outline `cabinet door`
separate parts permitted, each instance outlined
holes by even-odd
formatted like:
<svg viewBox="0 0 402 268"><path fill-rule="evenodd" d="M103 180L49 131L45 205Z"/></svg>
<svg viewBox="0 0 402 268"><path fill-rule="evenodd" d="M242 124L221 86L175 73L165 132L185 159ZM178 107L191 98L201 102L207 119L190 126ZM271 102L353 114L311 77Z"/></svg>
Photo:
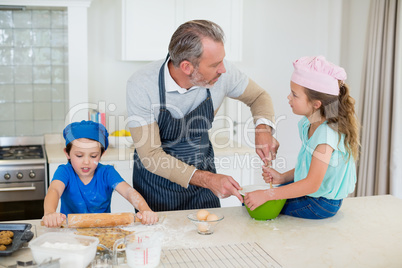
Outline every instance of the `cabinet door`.
<svg viewBox="0 0 402 268"><path fill-rule="evenodd" d="M122 196L116 191L114 191L112 195L111 208L111 213L130 212L134 212L134 207ZM132 169L130 165L130 161L126 160L128 161L119 161L107 162L103 162L103 164L113 165L117 171L127 183L131 186L132 186Z"/></svg>
<svg viewBox="0 0 402 268"><path fill-rule="evenodd" d="M261 175L261 167L259 162L259 157L253 154L248 153L242 154L234 153L230 155L226 155L215 157L215 162L217 173L231 176L242 186L257 184L263 184L264 182ZM224 199L220 199L221 205L223 207L237 206L241 206L243 204L234 196Z"/></svg>
<svg viewBox="0 0 402 268"><path fill-rule="evenodd" d="M176 0L121 0L121 46L120 59L130 61L151 61L165 58L168 52L168 45L172 34L175 30L177 25L176 20L177 16L176 7Z"/></svg>
<svg viewBox="0 0 402 268"><path fill-rule="evenodd" d="M62 164L63 163L49 163L49 168L48 181L46 183L45 192L47 193L48 188L53 178L54 174L58 167L58 166Z"/></svg>
<svg viewBox="0 0 402 268"><path fill-rule="evenodd" d="M121 60L134 61L151 61L161 59L166 57L171 36L180 24L189 20L200 19L207 19L217 23L223 28L226 37L225 40L226 58L235 61L240 61L242 56L242 0L205 0L201 1L197 0L119 0L121 14L120 23L121 44L120 48L119 57Z"/></svg>
<svg viewBox="0 0 402 268"><path fill-rule="evenodd" d="M215 157L215 162L217 173L231 176L235 180L241 185L242 185L242 177L243 173L241 167L237 165L236 164L236 156L232 155L226 155L228 156L223 156ZM224 207L240 206L243 204L234 196L229 197L224 199L220 199L221 206Z"/></svg>
<svg viewBox="0 0 402 268"><path fill-rule="evenodd" d="M47 195L48 188L53 178L54 174L57 169L59 165L64 164L66 163L49 163L49 170L48 179L48 183L45 188L45 191ZM58 204L56 211L56 212L60 212L61 201L59 199Z"/></svg>

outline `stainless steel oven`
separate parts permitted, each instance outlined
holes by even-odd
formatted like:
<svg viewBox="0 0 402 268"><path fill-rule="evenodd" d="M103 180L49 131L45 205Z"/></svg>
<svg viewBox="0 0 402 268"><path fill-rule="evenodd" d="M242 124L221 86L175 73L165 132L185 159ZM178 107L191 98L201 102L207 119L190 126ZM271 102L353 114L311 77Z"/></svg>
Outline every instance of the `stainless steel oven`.
<svg viewBox="0 0 402 268"><path fill-rule="evenodd" d="M43 217L43 205L45 194L45 188L47 184L47 165L46 156L44 148L44 140L43 136L32 136L28 137L0 137L0 221L7 220L18 220L37 219Z"/></svg>

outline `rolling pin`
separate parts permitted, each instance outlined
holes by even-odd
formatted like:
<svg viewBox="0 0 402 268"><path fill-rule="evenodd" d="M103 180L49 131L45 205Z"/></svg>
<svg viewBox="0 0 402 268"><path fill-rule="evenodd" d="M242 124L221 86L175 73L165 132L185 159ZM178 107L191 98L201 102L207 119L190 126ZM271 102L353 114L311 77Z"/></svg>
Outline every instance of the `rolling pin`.
<svg viewBox="0 0 402 268"><path fill-rule="evenodd" d="M77 214L68 214L66 221L62 222L62 227L70 228L103 227L127 226L131 225L140 220L136 218L134 213L126 212L124 213L91 213L85 214L87 213ZM44 225L43 221L41 221L41 225Z"/></svg>

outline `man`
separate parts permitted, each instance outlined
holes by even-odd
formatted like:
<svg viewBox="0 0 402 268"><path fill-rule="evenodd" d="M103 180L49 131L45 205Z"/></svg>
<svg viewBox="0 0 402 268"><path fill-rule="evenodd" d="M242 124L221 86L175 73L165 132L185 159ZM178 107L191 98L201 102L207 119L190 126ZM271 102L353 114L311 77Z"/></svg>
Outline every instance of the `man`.
<svg viewBox="0 0 402 268"><path fill-rule="evenodd" d="M172 36L169 46L169 54L166 60L152 63L132 75L127 84L127 103L130 131L135 145L133 179L133 186L145 198L152 210L157 211L220 207L219 198L226 198L234 194L242 203L242 198L238 191L241 187L232 177L216 173L214 162L214 153L208 134L216 113L226 96L239 100L250 106L256 125L256 151L266 165L274 158L280 144L271 136L274 125L273 106L269 95L261 88L233 65L225 61L224 36L222 29L215 23L204 20L194 20L182 24Z"/></svg>

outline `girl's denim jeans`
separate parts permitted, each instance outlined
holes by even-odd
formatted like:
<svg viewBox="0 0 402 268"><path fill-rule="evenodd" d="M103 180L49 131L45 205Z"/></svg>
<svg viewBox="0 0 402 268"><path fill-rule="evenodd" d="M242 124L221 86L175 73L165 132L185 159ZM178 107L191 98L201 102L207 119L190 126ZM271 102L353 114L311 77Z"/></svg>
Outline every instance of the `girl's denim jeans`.
<svg viewBox="0 0 402 268"><path fill-rule="evenodd" d="M290 215L291 216L309 219L322 219L331 217L335 215L341 206L343 200L335 200L329 199L322 197L317 198L306 196L287 200L280 214Z"/></svg>

